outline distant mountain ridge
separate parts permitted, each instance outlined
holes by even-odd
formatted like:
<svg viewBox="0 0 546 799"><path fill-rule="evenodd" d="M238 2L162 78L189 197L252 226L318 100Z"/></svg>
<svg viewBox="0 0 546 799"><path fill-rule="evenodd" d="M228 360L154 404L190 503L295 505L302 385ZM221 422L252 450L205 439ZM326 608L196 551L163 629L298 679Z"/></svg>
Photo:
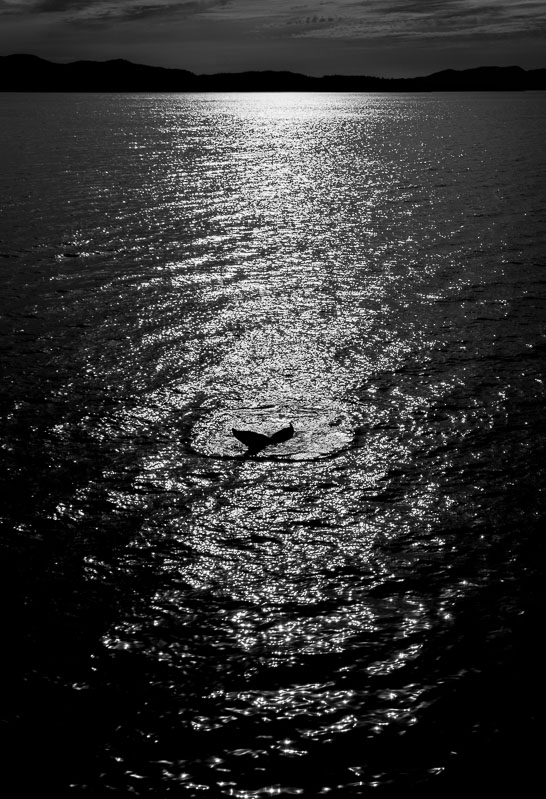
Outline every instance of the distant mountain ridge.
<svg viewBox="0 0 546 799"><path fill-rule="evenodd" d="M198 75L186 70L141 65L120 59L102 62L94 61L78 61L64 64L51 62L33 55L17 54L0 57L0 91L77 92L188 92L265 91L414 92L441 91L511 91L546 90L546 69L525 70L518 66L502 67L481 67L459 71L449 69L426 76L411 78L384 78L369 76L331 75L316 77L285 71L259 71Z"/></svg>

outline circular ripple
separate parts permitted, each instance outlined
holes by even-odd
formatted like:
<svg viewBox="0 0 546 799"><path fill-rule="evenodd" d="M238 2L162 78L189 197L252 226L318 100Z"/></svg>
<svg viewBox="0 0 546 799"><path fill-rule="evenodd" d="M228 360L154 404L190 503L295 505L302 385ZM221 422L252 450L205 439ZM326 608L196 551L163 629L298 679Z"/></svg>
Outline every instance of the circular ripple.
<svg viewBox="0 0 546 799"><path fill-rule="evenodd" d="M232 428L246 430L269 435L293 422L294 437L277 445L267 447L254 456L254 460L287 460L291 461L314 460L331 457L346 450L353 440L353 429L345 409L340 406L297 406L285 407L274 405L215 410L202 417L194 426L191 440L192 448L198 453L208 457L239 458L245 455L247 448L232 435Z"/></svg>

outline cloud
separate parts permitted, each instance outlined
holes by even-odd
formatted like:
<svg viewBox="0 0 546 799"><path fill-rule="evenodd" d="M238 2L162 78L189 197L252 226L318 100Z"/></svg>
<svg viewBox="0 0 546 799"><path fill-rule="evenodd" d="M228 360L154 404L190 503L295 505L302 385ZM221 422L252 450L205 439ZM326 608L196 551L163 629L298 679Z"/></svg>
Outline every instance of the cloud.
<svg viewBox="0 0 546 799"><path fill-rule="evenodd" d="M34 18L43 15L55 15L59 20L74 23L123 21L161 16L171 16L175 18L182 18L207 13L211 8L229 5L232 0L187 0L180 2L173 0L0 0L0 12L4 9L11 14L27 15Z"/></svg>
<svg viewBox="0 0 546 799"><path fill-rule="evenodd" d="M238 20L251 25L256 33L262 35L319 38L374 39L387 37L402 38L418 38L536 32L541 27L546 27L546 7L543 0L277 0L268 4L262 0L234 0L225 4L212 4L208 18L234 22Z"/></svg>
<svg viewBox="0 0 546 799"><path fill-rule="evenodd" d="M35 0L0 0L0 13L5 14L17 15L18 14L24 14L31 10L34 5Z"/></svg>
<svg viewBox="0 0 546 799"><path fill-rule="evenodd" d="M542 0L466 0L369 0L358 2L347 0L332 2L325 1L321 6L322 13L320 17L309 15L293 16L283 23L292 30L290 35L298 37L353 39L371 40L380 38L401 39L488 36L535 32L546 27L546 7Z"/></svg>
<svg viewBox="0 0 546 799"><path fill-rule="evenodd" d="M60 21L96 25L152 18L202 18L204 26L208 20L231 25L243 24L246 29L263 36L363 39L462 36L536 32L546 26L546 7L543 0L276 0L269 2L262 0L115 0L0 0L0 13L33 17L49 14Z"/></svg>

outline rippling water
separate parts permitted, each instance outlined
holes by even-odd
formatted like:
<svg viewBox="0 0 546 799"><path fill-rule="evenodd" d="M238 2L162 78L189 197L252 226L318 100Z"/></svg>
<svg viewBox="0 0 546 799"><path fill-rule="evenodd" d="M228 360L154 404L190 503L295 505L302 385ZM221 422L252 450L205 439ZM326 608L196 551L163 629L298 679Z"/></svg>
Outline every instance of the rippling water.
<svg viewBox="0 0 546 799"><path fill-rule="evenodd" d="M539 532L544 506L544 401L546 205L545 95L2 95L1 119L2 441L3 459L2 546L8 615L4 635L11 675L4 707L9 759L21 783L75 795L198 796L398 796L412 790L440 797L450 786L518 784L536 773L542 697L543 545ZM295 437L247 458L231 427L269 434L293 422Z"/></svg>

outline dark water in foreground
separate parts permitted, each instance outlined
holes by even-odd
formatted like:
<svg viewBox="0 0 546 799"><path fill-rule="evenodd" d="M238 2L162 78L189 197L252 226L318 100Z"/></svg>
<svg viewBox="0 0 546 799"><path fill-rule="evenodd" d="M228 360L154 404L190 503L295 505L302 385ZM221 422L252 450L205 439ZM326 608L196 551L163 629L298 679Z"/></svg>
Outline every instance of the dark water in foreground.
<svg viewBox="0 0 546 799"><path fill-rule="evenodd" d="M262 95L198 96L2 95L0 108L1 208L0 225L2 404L2 581L4 592L4 775L39 793L98 796L442 796L463 790L526 789L541 770L544 596L544 405L546 206L545 95ZM291 421L296 436L247 460L230 427L270 433Z"/></svg>

